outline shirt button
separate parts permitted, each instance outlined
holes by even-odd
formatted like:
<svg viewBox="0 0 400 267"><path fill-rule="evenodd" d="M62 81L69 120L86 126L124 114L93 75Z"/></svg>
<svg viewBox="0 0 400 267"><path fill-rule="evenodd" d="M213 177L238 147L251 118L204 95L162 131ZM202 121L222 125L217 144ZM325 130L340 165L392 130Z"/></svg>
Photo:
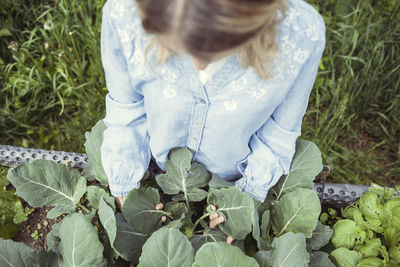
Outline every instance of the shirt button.
<svg viewBox="0 0 400 267"><path fill-rule="evenodd" d="M197 141L199 139L197 137L193 137L192 139L193 141Z"/></svg>
<svg viewBox="0 0 400 267"><path fill-rule="evenodd" d="M206 104L206 101L203 99L201 99L200 102L202 104Z"/></svg>
<svg viewBox="0 0 400 267"><path fill-rule="evenodd" d="M196 121L197 126L198 125L201 125L202 123L202 121Z"/></svg>

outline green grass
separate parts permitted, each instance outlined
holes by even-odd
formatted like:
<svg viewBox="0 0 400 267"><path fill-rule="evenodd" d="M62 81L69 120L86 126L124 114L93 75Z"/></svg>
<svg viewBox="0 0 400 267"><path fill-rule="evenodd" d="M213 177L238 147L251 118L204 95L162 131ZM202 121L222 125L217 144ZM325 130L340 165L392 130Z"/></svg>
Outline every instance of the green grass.
<svg viewBox="0 0 400 267"><path fill-rule="evenodd" d="M372 181L384 185L400 184L400 66L398 60L400 41L400 2L396 0L329 0L323 1L309 0L322 14L327 25L327 43L306 116L303 122L303 139L309 139L317 143L323 154L325 164L330 165L332 170L328 181L335 182L368 184ZM0 10L0 144L79 152L83 152L84 132L105 115L104 98L106 91L99 51L101 18L101 10L104 0L92 1L64 0L1 0ZM15 52L7 46L13 41L19 45ZM46 23L53 27L45 30Z"/></svg>
<svg viewBox="0 0 400 267"><path fill-rule="evenodd" d="M374 182L386 185L400 184L400 67L398 56L400 52L400 26L397 22L400 18L400 1L356 1L330 0L328 1L311 1L323 16L327 26L327 45L322 59L321 66L304 123L303 136L316 142L323 153L326 163L333 168L332 179L338 182L349 183L361 183L368 184Z"/></svg>
<svg viewBox="0 0 400 267"><path fill-rule="evenodd" d="M104 97L106 93L104 77L100 59L100 47L99 43L101 20L101 7L105 1L27 1L20 0L16 2L10 1L2 3L5 9L0 8L1 22L0 28L9 28L12 35L2 39L0 51L0 56L6 64L0 67L0 90L1 95L0 104L3 107L0 112L0 143L30 147L81 152L84 139L84 132L89 129L98 120L104 116ZM6 48L11 41L18 43L19 47L16 51Z"/></svg>

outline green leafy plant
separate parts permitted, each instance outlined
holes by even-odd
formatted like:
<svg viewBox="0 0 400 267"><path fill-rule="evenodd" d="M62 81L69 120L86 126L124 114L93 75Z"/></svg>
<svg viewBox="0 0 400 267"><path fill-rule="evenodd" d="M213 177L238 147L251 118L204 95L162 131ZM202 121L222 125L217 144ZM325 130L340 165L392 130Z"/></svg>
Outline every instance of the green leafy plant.
<svg viewBox="0 0 400 267"><path fill-rule="evenodd" d="M342 218L335 223L333 228L334 232L332 242L336 249L330 253L339 267L364 266L387 266L391 267L400 266L400 196L395 196L397 190L390 188L384 188L373 183L369 191L364 193L358 201L342 210Z"/></svg>
<svg viewBox="0 0 400 267"><path fill-rule="evenodd" d="M314 178L322 169L321 155L314 143L307 141L298 141L290 173L282 177L278 184L271 189L264 204L253 199L251 195L242 192L230 182L225 181L210 173L200 163L192 163L192 153L186 148L175 148L170 153L165 173L143 180L141 188L129 191L121 213L116 210L114 199L109 193L103 174L98 146L105 127L101 120L87 135L86 147L90 163L81 173L50 161L39 160L10 169L7 176L16 189L16 193L34 207L53 206L48 215L53 218L62 214L66 215L60 223L54 225L52 230L47 236L48 249L37 253L17 243L0 240L0 262L18 260L18 266L31 266L19 260L29 258L30 263L48 266L115 266L117 258L132 262L141 266L190 266L209 266L218 262L226 266L307 266L314 264L333 266L328 254L319 250L329 242L333 231L317 221L321 211L320 201L312 188ZM209 227L208 218L214 211L225 218L225 222L214 228ZM231 246L225 242L228 235L235 239ZM96 178L97 182L87 187L86 180ZM161 201L165 208L159 211L155 206ZM216 211L211 209L211 205L216 206ZM161 220L163 216L167 218L165 222Z"/></svg>
<svg viewBox="0 0 400 267"><path fill-rule="evenodd" d="M38 240L39 236L38 230L36 229L31 235L31 236L34 240Z"/></svg>
<svg viewBox="0 0 400 267"><path fill-rule="evenodd" d="M27 220L27 216L34 210L30 208L24 208L21 202L15 193L15 190L11 189L7 190L7 186L9 185L9 181L5 177L3 174L3 167L0 171L0 237L6 239L10 239L14 237L17 233L20 227L21 223Z"/></svg>

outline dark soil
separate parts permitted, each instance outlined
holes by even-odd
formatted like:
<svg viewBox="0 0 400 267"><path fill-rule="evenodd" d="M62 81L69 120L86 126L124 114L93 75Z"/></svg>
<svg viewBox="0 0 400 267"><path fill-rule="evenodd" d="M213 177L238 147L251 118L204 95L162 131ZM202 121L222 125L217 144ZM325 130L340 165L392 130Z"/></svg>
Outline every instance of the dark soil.
<svg viewBox="0 0 400 267"><path fill-rule="evenodd" d="M53 207L45 207L41 208L35 208L33 212L29 214L27 220L21 224L16 236L12 240L16 242L20 242L37 251L43 250L47 250L47 245L46 238L48 233L52 231L53 225L61 222L66 215L62 215L55 219L51 219L47 218L47 214ZM154 162L151 162L149 176L146 182L156 184L154 177L162 172ZM106 235L104 228L99 221L96 215L92 220L92 224L97 230L100 235ZM85 213L89 210L87 198L83 198L81 204L88 210L82 211L80 207L75 211ZM19 198L23 207L33 208L28 203L21 198ZM99 182L92 180L87 180L87 186L94 185L99 185ZM120 259L118 261L119 266L128 266L130 264ZM7 190L15 188L11 184L7 186Z"/></svg>
<svg viewBox="0 0 400 267"><path fill-rule="evenodd" d="M36 208L32 213L28 215L28 220L22 223L20 228L17 234L13 239L15 241L24 243L30 247L36 250L41 250L47 248L46 237L48 233L52 230L53 225L61 221L63 217L63 215L55 219L51 219L47 218L47 214L51 207L45 207L43 208ZM21 200L24 207L30 207L25 201Z"/></svg>
<svg viewBox="0 0 400 267"><path fill-rule="evenodd" d="M46 240L47 234L51 231L54 224L61 222L66 215L61 215L55 219L51 219L47 218L47 214L52 207L45 207L41 208L35 208L33 212L28 215L27 221L23 222L16 236L12 240L17 242L21 242L38 251L43 249L47 249L47 244ZM104 229L95 216L92 220L92 225L96 227L99 234L106 234ZM24 207L30 207L28 203L21 199ZM77 208L76 212L79 212L81 208Z"/></svg>
<svg viewBox="0 0 400 267"><path fill-rule="evenodd" d="M28 215L28 220L22 223L18 232L16 236L12 240L17 242L21 242L38 251L43 249L47 249L47 244L46 240L47 234L51 231L54 224L61 222L66 215L61 215L55 219L51 219L47 218L47 214L51 209L53 207L45 207L41 208L35 208L33 212ZM93 217L92 224L99 230L99 234L104 233L104 229L97 220ZM21 198L19 198L24 208L27 207L32 208L28 203ZM88 181L87 186L91 185L95 185L100 184L96 181ZM83 204L87 209L88 207L86 198ZM76 211L81 210L78 207Z"/></svg>

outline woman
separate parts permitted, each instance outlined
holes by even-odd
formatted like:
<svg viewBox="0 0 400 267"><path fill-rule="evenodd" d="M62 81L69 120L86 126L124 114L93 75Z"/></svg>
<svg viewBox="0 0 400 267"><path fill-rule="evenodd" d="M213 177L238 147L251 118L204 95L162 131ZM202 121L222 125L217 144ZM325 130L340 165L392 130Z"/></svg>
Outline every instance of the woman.
<svg viewBox="0 0 400 267"><path fill-rule="evenodd" d="M111 191L121 205L130 189L140 187L140 180L147 169L152 155L163 171L170 150L175 147L187 147L193 151L193 160L205 165L208 170L227 180L234 181L236 186L260 201L264 200L270 187L274 185L282 175L288 173L295 150L296 139L301 133L301 124L325 45L325 26L322 18L313 7L301 0L185 0L108 0L103 10L102 43L102 57L109 93L106 98L106 116L104 120L107 126L102 147L102 162L109 181Z"/></svg>

